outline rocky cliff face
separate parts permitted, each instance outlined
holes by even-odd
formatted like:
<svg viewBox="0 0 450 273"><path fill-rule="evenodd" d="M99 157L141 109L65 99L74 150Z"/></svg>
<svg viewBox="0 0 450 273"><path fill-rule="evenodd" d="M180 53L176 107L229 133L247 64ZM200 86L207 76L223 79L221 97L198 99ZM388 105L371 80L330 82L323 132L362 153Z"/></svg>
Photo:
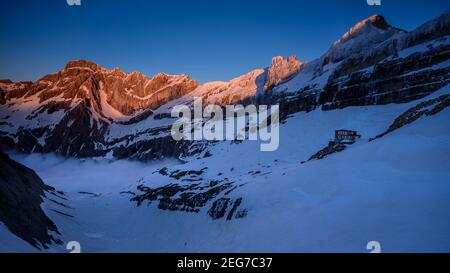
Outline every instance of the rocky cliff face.
<svg viewBox="0 0 450 273"><path fill-rule="evenodd" d="M394 102L398 103L410 101L425 96L446 85L450 82L450 67L447 65L439 65L446 62L450 57L450 45L437 43L425 51L415 53L411 55L401 58L393 58L377 64L368 69L348 73L350 64L356 60L350 60L337 69L329 80L320 96L320 102L325 110L355 105L385 104Z"/></svg>
<svg viewBox="0 0 450 273"><path fill-rule="evenodd" d="M114 122L127 121L145 113L151 115L151 109L155 109L167 102L188 93L197 87L198 83L185 75L175 76L161 73L149 79L139 72L127 74L118 69L108 70L92 62L82 60L69 62L59 73L46 75L35 83L14 83L10 81L1 81L0 86L0 102L4 105L1 112L3 121L1 131L12 132L14 135L2 133L0 147L7 149L13 149L23 152L55 152L65 155L82 157L89 156L100 156L106 153L103 149L98 149L102 144L109 125Z"/></svg>
<svg viewBox="0 0 450 273"><path fill-rule="evenodd" d="M270 67L255 70L227 82L213 82L200 85L186 75L176 76L161 73L149 78L138 72L126 73L117 68L111 71L89 61L70 61L63 70L46 76L34 83L22 82L0 81L0 148L26 152L54 152L75 157L109 156L124 158L151 159L165 157L176 157L199 152L204 145L185 141L177 142L170 137L170 127L174 121L170 116L170 109L179 104L192 105L194 97L202 97L205 104L213 103L221 105L257 103L272 104L279 103L282 118L299 111L308 111L318 108L325 110L355 106L406 102L426 96L449 83L450 60L450 11L426 23L411 32L407 32L391 26L381 15L374 15L358 23L333 44L325 54L313 61L302 63L293 56L287 59L275 56Z"/></svg>
<svg viewBox="0 0 450 273"><path fill-rule="evenodd" d="M282 56L277 56L272 59L272 66L268 70L267 75L267 79L264 86L264 91L268 91L275 86L287 81L299 72L301 64L301 62L297 60L296 56L292 56L285 60Z"/></svg>
<svg viewBox="0 0 450 273"><path fill-rule="evenodd" d="M274 88L276 92L271 95L282 103L281 108L285 115L299 111L308 111L320 106L324 110L356 106L406 102L423 97L449 84L450 60L450 11L441 16L429 22L410 32L406 32L389 26L381 16L373 16L359 23L334 44L327 53L320 58L304 65L297 76L291 81Z"/></svg>
<svg viewBox="0 0 450 273"><path fill-rule="evenodd" d="M391 35L391 38L376 43L376 47L359 54L354 54L341 62L331 75L323 91L320 95L320 103L323 104L323 109L341 108L353 105L367 105L405 102L425 96L449 83L449 78L450 67L448 61L450 57L450 45L447 37L450 33L450 15L447 13L435 20L409 33L398 31L396 35ZM422 42L419 47L418 42Z"/></svg>
<svg viewBox="0 0 450 273"><path fill-rule="evenodd" d="M0 150L0 222L3 222L10 231L32 245L37 248L47 248L49 244L55 243L59 244L63 243L57 237L59 233L58 229L51 219L45 214L41 207L43 199L46 195L52 195L59 199L60 193L55 192L55 189L44 184L34 171L12 160Z"/></svg>
<svg viewBox="0 0 450 273"><path fill-rule="evenodd" d="M185 75L178 76L161 73L151 78L147 78L144 74L138 72L126 73L117 68L113 70L108 70L94 63L84 60L70 62L60 71L54 74L46 75L35 83L13 83L7 80L0 82L0 87L3 91L6 100L14 103L14 99L22 98L27 99L36 96L38 104L42 104L51 99L58 98L75 102L81 100L90 100L97 111L105 117L114 118L114 114L119 115L131 115L145 108L154 109L171 100L190 92L197 87L198 83ZM104 108L112 106L112 111ZM105 99L101 101L103 95Z"/></svg>

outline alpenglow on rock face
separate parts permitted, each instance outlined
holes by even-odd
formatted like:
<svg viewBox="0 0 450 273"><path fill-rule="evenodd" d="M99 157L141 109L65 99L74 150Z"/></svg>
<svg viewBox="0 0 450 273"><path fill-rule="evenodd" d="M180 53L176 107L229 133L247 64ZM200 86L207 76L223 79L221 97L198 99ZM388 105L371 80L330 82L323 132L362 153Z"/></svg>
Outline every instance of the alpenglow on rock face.
<svg viewBox="0 0 450 273"><path fill-rule="evenodd" d="M138 111L146 108L155 109L167 102L190 92L198 86L197 81L191 79L185 75L170 75L162 73L158 74L151 78L148 78L143 74L139 72L126 73L117 68L109 70L89 61L84 60L70 61L64 69L56 73L47 75L33 84L13 86L9 85L11 90L6 95L6 99L17 98L22 97L27 98L38 93L39 103L42 103L51 98L59 97L65 99L88 99L99 109L99 113L104 113L108 111L102 104L100 99L103 95L106 100L102 103L107 103L120 113L115 114L132 115ZM109 114L114 114L113 111Z"/></svg>
<svg viewBox="0 0 450 273"><path fill-rule="evenodd" d="M192 106L194 97L202 97L205 104L216 104L223 106L230 104L280 104L281 118L300 111L310 111L317 108L327 110L351 106L374 105L406 102L424 97L447 85L450 81L450 11L409 32L393 27L380 15L375 15L363 20L352 27L321 56L314 60L302 63L294 55L288 58L274 57L270 66L263 69L257 69L226 82L208 82L200 85L186 75L170 75L161 73L149 78L138 72L126 73L117 68L109 70L91 62L83 60L70 62L61 71L46 76L34 83L28 82L13 83L7 80L0 81L0 148L28 153L44 153L53 152L74 157L108 156L116 158L131 158L143 160L166 157L179 157L191 151L200 151L189 146L193 143L175 142L170 135L170 127L173 123L170 113L174 106L182 104Z"/></svg>
<svg viewBox="0 0 450 273"><path fill-rule="evenodd" d="M406 32L397 28L393 27L387 23L384 17L380 15L374 15L358 23L347 32L338 40L334 43L326 54L328 61L336 63L354 54L360 54L374 45L384 41L396 34L406 33Z"/></svg>
<svg viewBox="0 0 450 273"><path fill-rule="evenodd" d="M264 86L264 91L267 91L273 87L288 80L293 76L299 72L302 62L298 61L296 56L291 56L287 59L285 59L281 56L277 56L272 59L272 66L268 69L266 82Z"/></svg>

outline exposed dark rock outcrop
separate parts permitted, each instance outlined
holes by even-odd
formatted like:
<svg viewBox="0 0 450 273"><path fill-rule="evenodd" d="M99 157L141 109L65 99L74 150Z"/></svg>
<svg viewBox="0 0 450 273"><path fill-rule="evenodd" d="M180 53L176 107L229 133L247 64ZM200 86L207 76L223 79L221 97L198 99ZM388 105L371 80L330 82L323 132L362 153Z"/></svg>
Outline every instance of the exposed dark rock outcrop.
<svg viewBox="0 0 450 273"><path fill-rule="evenodd" d="M12 233L39 249L48 247L51 243L62 244L60 240L54 237L55 234L59 234L57 226L54 223L44 212L41 207L44 196L51 195L57 198L60 194L53 188L44 184L37 174L32 170L16 162L0 151L0 219ZM53 231L54 235L48 234Z"/></svg>
<svg viewBox="0 0 450 273"><path fill-rule="evenodd" d="M212 206L211 207L208 212L211 218L215 219L219 219L224 217L226 214L226 220L229 221L233 219L233 217L236 218L242 218L246 216L247 214L247 210L238 210L239 206L241 205L242 199L243 198L238 198L233 201L231 198L226 198L222 197L213 202Z"/></svg>
<svg viewBox="0 0 450 273"><path fill-rule="evenodd" d="M424 97L450 83L450 67L445 67L433 69L425 69L449 59L450 59L450 45L448 44L432 48L424 52L418 52L407 57L390 60L375 64L372 71L360 71L348 73L349 67L354 68L354 63L361 63L361 61L356 59L351 59L337 68L320 95L319 104L323 105L322 109L327 110L339 108L344 108L348 106L376 105L392 103L403 103Z"/></svg>
<svg viewBox="0 0 450 273"><path fill-rule="evenodd" d="M361 136L356 131L344 129L335 131L335 138L329 142L327 146L316 153L309 158L308 161L315 160L319 160L325 157L334 153L341 152L347 148L347 146L354 144Z"/></svg>
<svg viewBox="0 0 450 273"><path fill-rule="evenodd" d="M154 189L141 185L137 189L144 194L138 194L130 200L136 202L139 207L146 200L150 203L155 201L159 201L158 205L158 209L177 211L195 212L198 213L202 207L204 207L209 201L213 199L219 194L232 186L232 182L222 181L214 181L216 180L205 183L196 183L187 185L171 184Z"/></svg>
<svg viewBox="0 0 450 273"><path fill-rule="evenodd" d="M450 94L445 94L433 99L428 100L420 103L404 112L398 117L394 121L389 127L386 131L369 140L370 141L380 138L408 124L412 123L420 118L424 116L429 116L434 115L440 112L446 108L450 106Z"/></svg>
<svg viewBox="0 0 450 273"><path fill-rule="evenodd" d="M0 105L3 104L7 103L6 102L5 93L4 91L0 89Z"/></svg>
<svg viewBox="0 0 450 273"><path fill-rule="evenodd" d="M233 201L229 196L232 191L238 187L234 183L225 178L221 180L206 180L201 175L205 172L207 168L196 170L177 170L171 171L167 168L162 168L157 171L160 175L170 177L175 180L179 180L180 182L169 184L155 188L151 188L142 184L137 187L138 192L126 192L134 196L129 201L136 202L138 207L147 201L149 205L153 202L158 202L158 208L163 210L191 212L198 213L200 209L211 203L211 207L208 210L208 215L214 219L218 219L224 217L228 211L227 221L233 218L241 218L248 214L246 210L237 210L243 198L239 198Z"/></svg>
<svg viewBox="0 0 450 273"><path fill-rule="evenodd" d="M162 137L153 138L146 140L139 141L127 146L122 146L116 147L112 149L114 157L118 159L123 159L127 158L132 159L143 160L162 159L167 157L172 158L177 158L185 156L190 154L189 150L190 150L191 145L195 145L192 141L182 140L176 141L169 135Z"/></svg>
<svg viewBox="0 0 450 273"><path fill-rule="evenodd" d="M212 219L218 219L224 217L227 210L230 202L230 198L220 198L213 202L213 203L210 209L209 208L208 213Z"/></svg>
<svg viewBox="0 0 450 273"><path fill-rule="evenodd" d="M132 124L137 123L144 120L154 114L152 110L147 110L133 117L127 121L119 122L117 122L124 125L128 125Z"/></svg>
<svg viewBox="0 0 450 273"><path fill-rule="evenodd" d="M347 145L342 143L331 141L330 141L328 145L324 148L319 151L310 157L308 160L309 161L316 159L317 160L322 159L327 156L334 153L340 152L346 149Z"/></svg>

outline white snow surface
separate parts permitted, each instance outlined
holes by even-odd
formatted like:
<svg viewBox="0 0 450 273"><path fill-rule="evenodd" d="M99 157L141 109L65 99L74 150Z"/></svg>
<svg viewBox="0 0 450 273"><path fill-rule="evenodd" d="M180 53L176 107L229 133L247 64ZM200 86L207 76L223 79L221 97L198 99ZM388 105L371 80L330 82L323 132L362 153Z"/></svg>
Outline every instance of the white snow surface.
<svg viewBox="0 0 450 273"><path fill-rule="evenodd" d="M50 205L47 201L43 206L58 226L65 242L80 241L83 252L326 252L368 252L365 245L370 241L380 241L383 252L450 252L450 126L450 109L446 109L436 115L423 117L375 141L368 143L368 139L383 132L398 115L422 101L450 92L447 87L423 99L409 103L362 107L349 107L341 110L304 112L296 114L280 127L280 148L274 152L259 152L259 143L250 140L239 144L223 142L210 147L211 157L191 160L185 164L172 161L145 163L122 160L115 161L90 159L86 160L69 159L48 155L26 155L12 154L13 158L35 170L46 183L66 192L70 209L64 210L75 218L64 217L48 210ZM135 190L138 184L155 187L177 182L173 179L153 172L164 165L172 170L209 168L202 176L205 180L217 178L219 173L238 184L246 184L229 194L231 198L242 197L242 208L248 209L248 215L244 218L227 221L223 219L214 220L207 215L208 205L197 213L162 211L155 204L138 206L128 200L132 197L120 191ZM330 155L325 159L299 164L326 145L336 129L356 129L363 138L342 152ZM32 247L0 228L0 251L36 251ZM49 251L65 252L64 247L54 246ZM98 196L78 193L82 191L94 193ZM262 171L258 174L249 174L250 171Z"/></svg>

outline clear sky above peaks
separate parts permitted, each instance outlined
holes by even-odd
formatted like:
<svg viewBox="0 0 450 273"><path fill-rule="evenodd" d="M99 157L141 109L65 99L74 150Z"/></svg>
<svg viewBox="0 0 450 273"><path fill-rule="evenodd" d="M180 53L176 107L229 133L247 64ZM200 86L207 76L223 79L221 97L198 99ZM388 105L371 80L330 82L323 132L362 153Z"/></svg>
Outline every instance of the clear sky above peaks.
<svg viewBox="0 0 450 273"><path fill-rule="evenodd" d="M172 1L148 0L81 0L81 6L69 6L65 0L0 0L1 13L0 20L0 79L8 78L14 80L36 80L46 74L58 71L71 59L87 59L111 69L117 66L127 72L140 71L150 76L159 72L174 74L187 74L201 82L230 79L257 68L263 68L270 65L272 57L278 55L296 55L302 61L312 60L325 52L331 44L356 23L373 14L382 14L390 24L403 29L411 30L428 20L438 16L450 8L450 0L381 0L382 6L369 6L365 0L338 1L298 0L246 0L230 0L224 1L208 0Z"/></svg>

